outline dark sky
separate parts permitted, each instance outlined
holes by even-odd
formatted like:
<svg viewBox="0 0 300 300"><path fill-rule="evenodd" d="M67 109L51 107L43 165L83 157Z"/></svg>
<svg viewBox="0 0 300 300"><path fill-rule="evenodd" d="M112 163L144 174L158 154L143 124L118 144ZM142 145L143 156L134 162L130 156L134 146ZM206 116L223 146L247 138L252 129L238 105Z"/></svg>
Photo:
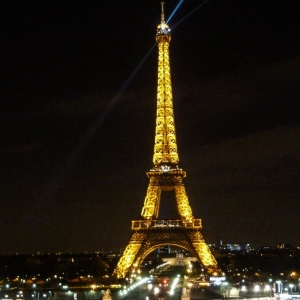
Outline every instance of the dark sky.
<svg viewBox="0 0 300 300"><path fill-rule="evenodd" d="M95 1L2 1L1 6L1 112L0 240L0 253L13 252L95 251L101 249L112 250L126 246L131 235L131 220L139 218L146 193L148 182L145 172L152 168L156 106L157 62L157 47L150 50L155 42L156 27L160 20L160 2L151 0L136 1L132 0L122 1L101 0ZM208 243L216 243L220 237L226 242L248 242L255 246L272 245L281 242L299 245L300 155L299 97L300 93L300 0L209 0L202 7L200 0L185 0L169 22L172 32L170 52L174 105L180 165L187 173L185 184L194 216L203 220L203 235ZM175 206L175 199L168 197L162 206L161 217L169 217ZM167 0L165 6L166 19L170 16L179 1Z"/></svg>

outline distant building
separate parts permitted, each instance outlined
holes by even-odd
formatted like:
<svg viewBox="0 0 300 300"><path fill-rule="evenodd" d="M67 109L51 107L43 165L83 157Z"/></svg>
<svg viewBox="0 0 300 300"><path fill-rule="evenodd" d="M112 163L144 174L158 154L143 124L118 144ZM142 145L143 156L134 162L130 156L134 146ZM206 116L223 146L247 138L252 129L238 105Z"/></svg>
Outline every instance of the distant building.
<svg viewBox="0 0 300 300"><path fill-rule="evenodd" d="M227 244L226 245L226 249L232 251L246 251L244 250L248 251L251 250L250 245L251 244L241 243L229 243Z"/></svg>
<svg viewBox="0 0 300 300"><path fill-rule="evenodd" d="M226 243L220 243L219 245L213 244L208 244L209 247L214 250L218 250L233 251L249 251L253 248L251 248L249 243L230 243L224 244Z"/></svg>

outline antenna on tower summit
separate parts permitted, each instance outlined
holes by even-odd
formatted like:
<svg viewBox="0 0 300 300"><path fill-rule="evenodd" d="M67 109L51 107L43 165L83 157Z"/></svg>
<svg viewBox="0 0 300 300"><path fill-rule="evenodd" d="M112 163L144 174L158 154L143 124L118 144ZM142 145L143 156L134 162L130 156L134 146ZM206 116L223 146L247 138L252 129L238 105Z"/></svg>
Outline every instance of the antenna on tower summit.
<svg viewBox="0 0 300 300"><path fill-rule="evenodd" d="M164 14L164 2L161 2L161 11L162 9L161 16L161 23L165 23Z"/></svg>

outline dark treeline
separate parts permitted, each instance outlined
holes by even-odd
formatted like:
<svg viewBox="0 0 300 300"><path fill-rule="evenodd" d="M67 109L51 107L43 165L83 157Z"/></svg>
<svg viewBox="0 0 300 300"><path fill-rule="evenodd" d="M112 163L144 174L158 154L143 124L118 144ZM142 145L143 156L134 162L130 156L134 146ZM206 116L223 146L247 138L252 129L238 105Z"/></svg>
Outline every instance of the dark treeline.
<svg viewBox="0 0 300 300"><path fill-rule="evenodd" d="M120 256L120 253L96 253L62 254L0 255L0 279L2 283L7 282L13 282L17 285L32 283L49 283L58 282L64 280L70 282L87 281L96 280L100 283L106 280L111 276ZM231 282L239 282L243 279L250 282L259 281L268 281L270 278L284 280L291 279L295 276L299 276L300 272L300 249L284 249L270 248L245 251L214 250L213 252L217 260L219 265ZM152 262L151 265L144 264L142 270L149 271L147 268L152 268L161 263L161 258L155 255L150 258ZM193 268L195 272L201 272L202 266L196 263Z"/></svg>
<svg viewBox="0 0 300 300"><path fill-rule="evenodd" d="M294 248L287 249L267 248L256 249L258 250L246 251L226 251L220 252L216 255L219 265L226 274L229 280L233 282L240 282L241 278L245 278L248 282L263 281L267 282L272 278L276 280L289 280L293 278L293 276L299 276L300 270L300 249Z"/></svg>

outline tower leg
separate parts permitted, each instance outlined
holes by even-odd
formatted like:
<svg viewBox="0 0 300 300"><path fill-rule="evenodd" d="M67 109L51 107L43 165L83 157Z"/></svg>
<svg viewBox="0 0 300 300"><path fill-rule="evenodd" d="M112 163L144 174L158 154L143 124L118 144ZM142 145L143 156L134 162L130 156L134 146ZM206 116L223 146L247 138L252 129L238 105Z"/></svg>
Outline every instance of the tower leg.
<svg viewBox="0 0 300 300"><path fill-rule="evenodd" d="M179 213L181 216L183 220L191 221L193 219L192 210L189 204L188 197L187 197L184 185L177 185L179 186L174 186L176 200Z"/></svg>
<svg viewBox="0 0 300 300"><path fill-rule="evenodd" d="M150 219L159 217L158 216L159 206L160 205L161 189L159 185L158 187L157 180L154 176L150 180L149 187L148 185L147 193L142 211L141 216L146 219Z"/></svg>
<svg viewBox="0 0 300 300"><path fill-rule="evenodd" d="M219 275L221 274L221 270L220 270L214 257L204 239L200 231L188 231L187 233L192 244L201 262L206 269L210 275Z"/></svg>
<svg viewBox="0 0 300 300"><path fill-rule="evenodd" d="M139 251L142 244L145 239L146 235L146 233L134 233L131 238L130 242L129 243L125 249L121 258L120 259L116 268L114 271L113 275L117 277L118 278L124 278L133 264L137 254Z"/></svg>

